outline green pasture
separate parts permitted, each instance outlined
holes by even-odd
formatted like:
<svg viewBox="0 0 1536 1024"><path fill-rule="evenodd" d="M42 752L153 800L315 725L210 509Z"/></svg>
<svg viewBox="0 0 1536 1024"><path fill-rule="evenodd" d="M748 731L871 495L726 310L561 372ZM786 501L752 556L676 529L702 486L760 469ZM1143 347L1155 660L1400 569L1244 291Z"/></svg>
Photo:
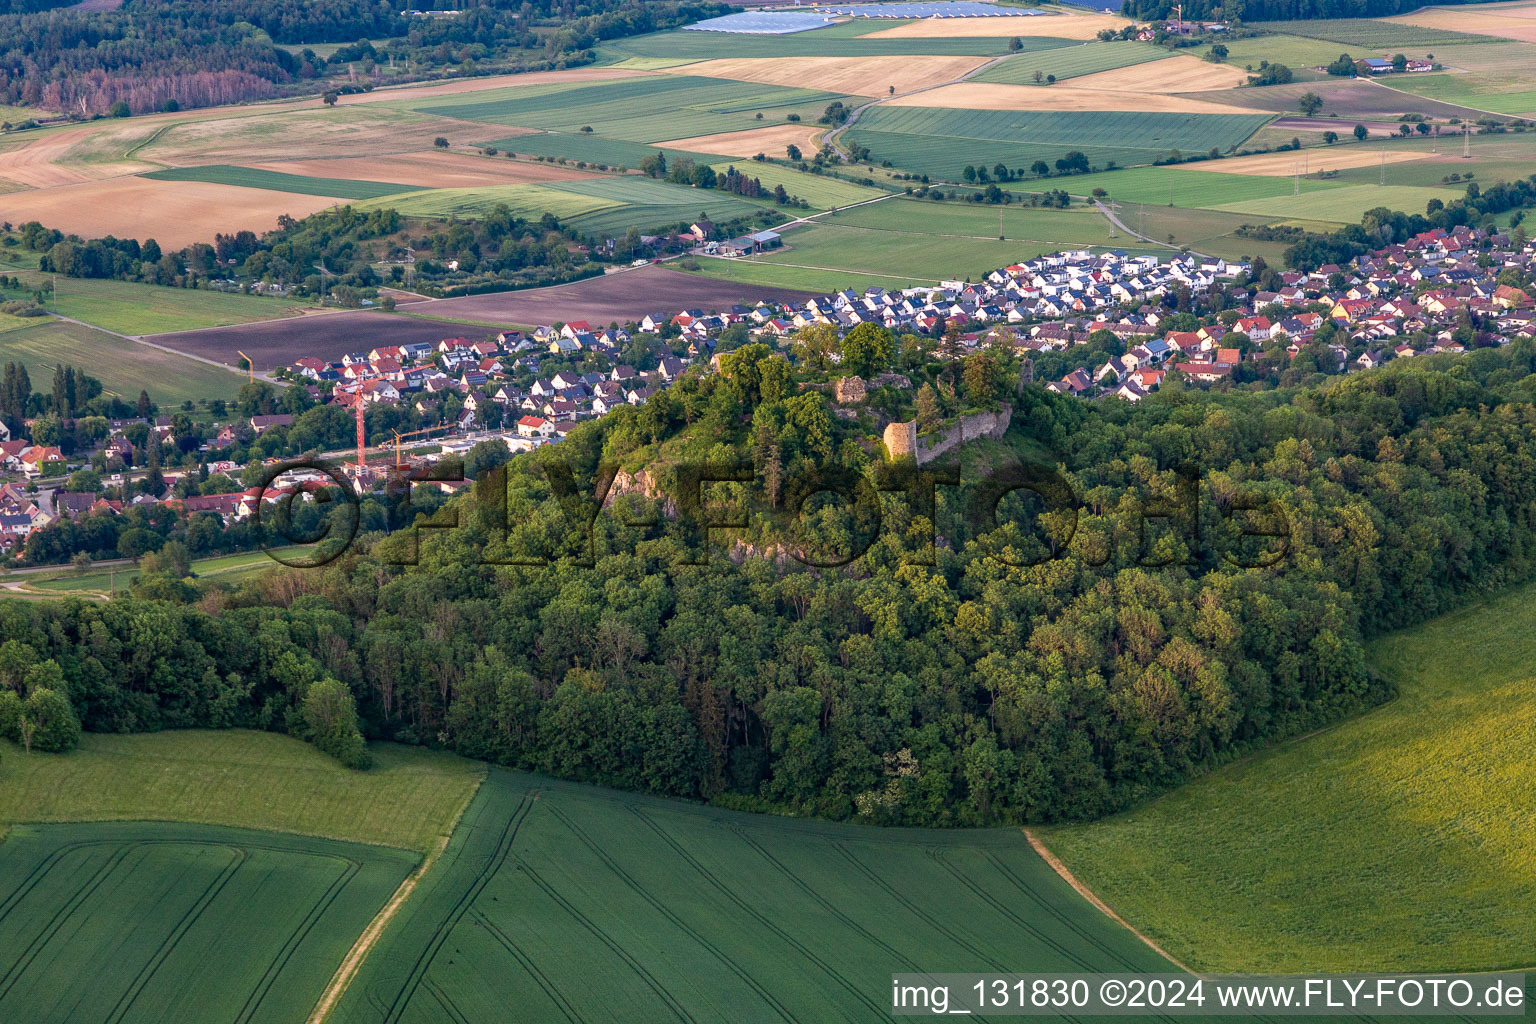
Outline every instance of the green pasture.
<svg viewBox="0 0 1536 1024"><path fill-rule="evenodd" d="M1412 972L1527 968L1536 945L1536 849L1530 737L1536 733L1536 588L1527 586L1423 625L1381 638L1370 649L1370 663L1399 690L1395 700L1365 715L1214 772L1139 810L1097 823L1043 830L1045 841L1087 885L1131 923L1195 969L1218 971Z"/></svg>
<svg viewBox="0 0 1536 1024"><path fill-rule="evenodd" d="M237 373L123 339L77 324L59 322L51 318L38 325L0 333L0 362L16 360L26 366L32 381L50 381L55 367L60 364L72 365L101 380L106 391L132 403L143 389L161 406L180 405L183 401L207 398L233 398L246 379ZM62 305L67 312L71 306L67 300Z"/></svg>
<svg viewBox="0 0 1536 1024"><path fill-rule="evenodd" d="M383 744L373 745L374 767L364 773L347 769L310 745L279 734L238 730L184 730L150 734L84 734L79 747L67 755L25 753L20 746L0 741L4 785L0 787L0 824L22 822L166 821L267 830L396 847L423 854L448 835L485 769L477 763L412 747Z"/></svg>
<svg viewBox="0 0 1536 1024"><path fill-rule="evenodd" d="M914 277L879 274L857 274L835 269L824 270L723 258L699 260L700 270L692 272L698 276L753 286L796 289L822 293L828 293L846 288L860 290L875 287L888 289L921 285L932 282Z"/></svg>
<svg viewBox="0 0 1536 1024"><path fill-rule="evenodd" d="M1229 50L1225 63L1250 70L1257 70L1263 62L1284 64L1294 70L1329 64L1349 47L1333 42L1310 38L1298 33L1278 33L1251 37L1220 40ZM1203 58L1209 53L1209 47L1202 46L1187 51Z"/></svg>
<svg viewBox="0 0 1536 1024"><path fill-rule="evenodd" d="M1272 265L1283 265L1283 254L1289 243L1260 241L1235 234L1244 225L1264 225L1274 223L1282 218L1214 210L1128 203L1120 206L1116 214L1128 227L1158 242L1180 247L1187 246L1196 251L1226 258L1236 258L1260 256ZM1311 196L1299 209L1307 209Z"/></svg>
<svg viewBox="0 0 1536 1024"><path fill-rule="evenodd" d="M145 173L140 176L159 180L208 182L291 193L349 199L362 199L420 190L425 187L374 181L339 179L297 175L259 169L219 164L194 167L180 167Z"/></svg>
<svg viewBox="0 0 1536 1024"><path fill-rule="evenodd" d="M1500 113L1529 115L1536 110L1536 66L1532 60L1532 44L1512 41L1489 43L1444 45L1433 48L1434 57L1448 70L1434 73L1386 76L1381 80L1383 84L1410 94Z"/></svg>
<svg viewBox="0 0 1536 1024"><path fill-rule="evenodd" d="M738 130L780 122L791 112L812 121L838 94L727 80L676 75L644 77L508 91L504 96L445 104L437 102L416 109L439 116L485 123L583 133L583 127L601 137L641 143ZM514 151L524 152L511 142Z"/></svg>
<svg viewBox="0 0 1536 1024"><path fill-rule="evenodd" d="M126 592L131 582L141 574L138 566L126 565L91 568L83 572L70 568L61 568L56 571L19 574L14 579L22 583L24 593L62 597L79 596L108 596L117 591ZM192 574L201 579L213 578L222 583L235 583L279 564L265 552L257 551L201 559L191 562ZM308 549L301 547L279 549L273 553L290 558L301 558Z"/></svg>
<svg viewBox="0 0 1536 1024"><path fill-rule="evenodd" d="M711 164L717 173L724 174L730 166L746 176L759 179L765 189L771 191L775 185L782 185L788 193L806 200L813 209L823 210L844 206L889 194L888 190L859 184L827 175L804 172L783 165L738 158Z"/></svg>
<svg viewBox="0 0 1536 1024"><path fill-rule="evenodd" d="M1495 182L1522 179L1536 172L1536 135L1511 133L1500 135L1471 135L1470 140L1470 157L1462 158L1463 139L1460 135L1443 136L1438 143L1424 139L1373 143L1367 142L1365 147L1392 150L1407 147L1426 154L1427 159L1386 165L1387 184L1447 188L1452 196L1459 196L1466 186L1462 184L1444 184L1442 180L1452 173L1463 174L1472 173L1484 187ZM1331 180L1340 182L1377 183L1380 172L1375 166L1340 170Z"/></svg>
<svg viewBox="0 0 1536 1024"><path fill-rule="evenodd" d="M1037 159L1052 163L1069 151L1082 151L1095 166L1148 164L1176 149L1186 153L1202 153L1214 148L1224 152L1241 143L1270 119L1264 115L1207 115L1171 113L978 111L920 107L877 107L870 110L844 135L849 142L868 146L876 160L889 160L898 167L942 180L957 181L964 164L991 166L999 162L1026 168Z"/></svg>
<svg viewBox="0 0 1536 1024"><path fill-rule="evenodd" d="M58 282L58 313L117 333L138 336L267 320L296 315L301 308L286 299L200 289L185 289L106 279L60 278Z"/></svg>
<svg viewBox="0 0 1536 1024"><path fill-rule="evenodd" d="M1213 207L1228 203L1293 195L1294 179L1259 175L1230 174L1192 168L1220 167L1220 160L1179 166L1125 168L1101 173L1015 182L1002 186L1009 191L1042 193L1054 189L1064 190L1074 195L1089 196L1097 187L1107 191L1110 199L1120 202L1171 205L1183 207ZM1299 187L1304 194L1339 187L1331 182L1302 179Z"/></svg>
<svg viewBox="0 0 1536 1024"><path fill-rule="evenodd" d="M1058 81L1166 58L1171 54L1167 49L1147 43L1128 41L1097 42L1023 53L983 69L971 76L971 80L1009 84L1033 84L1036 71L1044 75L1055 75Z"/></svg>
<svg viewBox="0 0 1536 1024"><path fill-rule="evenodd" d="M514 1006L519 1020L659 1021L884 1020L888 1013L891 971L1009 970L1023 964L1036 971L1155 971L1169 964L1082 899L1035 854L1018 829L927 831L865 828L722 811L493 770L469 808L447 851L370 955L336 1012L337 1024L500 1020Z"/></svg>
<svg viewBox="0 0 1536 1024"><path fill-rule="evenodd" d="M723 191L698 189L640 176L628 176L555 183L548 186L555 190L603 202L605 206L592 212L571 218L570 223L582 231L595 234L622 233L632 225L645 229L704 218L721 222L752 213L761 208L762 203L749 201Z"/></svg>
<svg viewBox="0 0 1536 1024"><path fill-rule="evenodd" d="M1455 195L1444 189L1402 185L1352 184L1309 194L1301 205L1289 196L1249 200L1216 205L1216 209L1237 213L1282 217L1304 214L1308 219L1356 224L1367 210L1377 207L1423 214L1430 199L1448 200Z"/></svg>
<svg viewBox="0 0 1536 1024"><path fill-rule="evenodd" d="M1394 48L1434 46L1456 43L1499 42L1497 37L1415 26L1408 24L1373 19L1351 18L1311 19L1288 21L1254 22L1247 27L1317 39L1373 51L1355 55L1359 57L1376 56L1376 51Z"/></svg>
<svg viewBox="0 0 1536 1024"><path fill-rule="evenodd" d="M47 1024L74 1022L137 1024L195 1020L287 1024L305 1019L354 941L419 860L416 855L401 850L225 828L124 822L15 827L0 849L0 963L7 967L0 988L0 1019Z"/></svg>
<svg viewBox="0 0 1536 1024"><path fill-rule="evenodd" d="M491 146L521 155L562 158L572 163L581 162L591 165L604 164L611 168L636 168L648 157L663 154L669 162L684 158L708 164L724 158L718 154L704 154L603 137L577 132L545 132L502 138L478 144Z"/></svg>
<svg viewBox="0 0 1536 1024"><path fill-rule="evenodd" d="M620 206L620 201L571 193L543 183L522 184L435 189L364 201L356 204L359 209L394 209L406 216L432 218L476 218L484 216L497 206L506 206L514 216L537 219L547 212L564 221L582 214Z"/></svg>

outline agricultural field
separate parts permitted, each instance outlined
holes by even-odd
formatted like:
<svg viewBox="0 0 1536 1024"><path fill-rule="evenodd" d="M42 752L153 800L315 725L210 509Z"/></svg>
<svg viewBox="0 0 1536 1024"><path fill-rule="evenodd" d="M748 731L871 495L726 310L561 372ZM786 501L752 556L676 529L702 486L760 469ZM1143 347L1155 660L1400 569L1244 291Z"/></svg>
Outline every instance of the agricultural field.
<svg viewBox="0 0 1536 1024"><path fill-rule="evenodd" d="M848 142L868 146L876 160L889 160L899 168L944 180L957 180L964 164L992 166L999 162L1026 167L1038 158L1051 162L1072 150L1084 152L1092 163L1101 167L1111 161L1124 166L1148 163L1175 149L1190 152L1232 149L1264 124L1270 115L1232 114L1119 113L971 111L926 107L879 107L868 111L845 135Z"/></svg>
<svg viewBox="0 0 1536 1024"><path fill-rule="evenodd" d="M217 827L123 823L15 826L0 847L0 955L6 970L0 992L0 1017L47 1023L71 1021L156 1022L174 1019L231 1020L284 1024L305 1019L356 938L418 862L418 855L401 850Z"/></svg>
<svg viewBox="0 0 1536 1024"><path fill-rule="evenodd" d="M1285 34L1297 35L1372 51L1358 56L1376 56L1378 51L1413 49L1447 44L1497 41L1493 35L1478 35L1472 26L1479 21L1471 10L1462 7L1443 25L1431 26L1425 24L1418 15L1407 15L1386 19L1316 19L1251 23L1249 27ZM1452 23L1462 27L1451 30Z"/></svg>
<svg viewBox="0 0 1536 1024"><path fill-rule="evenodd" d="M859 184L828 175L804 172L779 164L738 160L720 162L713 165L717 173L723 173L733 166L740 173L759 179L764 187L770 189L781 184L789 194L803 198L814 209L825 210L868 200L889 194L886 189Z"/></svg>
<svg viewBox="0 0 1536 1024"><path fill-rule="evenodd" d="M727 152L711 153L678 149L662 144L654 146L578 132L543 132L496 138L476 145L489 145L517 155L564 159L571 162L593 166L604 165L608 167L634 169L646 158L661 153L671 162L679 158L693 159L697 162L709 162L732 154ZM731 132L722 137L736 137L743 133ZM699 143L703 139L687 140ZM803 126L785 126L798 129Z"/></svg>
<svg viewBox="0 0 1536 1024"><path fill-rule="evenodd" d="M1044 829L1043 840L1080 879L1130 922L1194 969L1217 971L1458 971L1526 968L1536 944L1536 852L1529 840L1536 826L1530 795L1530 736L1536 728L1531 669L1536 659L1536 589L1528 585L1415 628L1380 638L1368 651L1371 665L1398 689L1396 700L1359 717L1245 759L1180 788L1144 808L1090 825Z"/></svg>
<svg viewBox="0 0 1536 1024"><path fill-rule="evenodd" d="M1165 59L1169 55L1167 50L1148 43L1116 41L1090 43L1082 46L1023 53L987 67L971 77L973 81L1020 85L1033 84L1035 72L1055 76L1060 81L1137 64Z"/></svg>
<svg viewBox="0 0 1536 1024"><path fill-rule="evenodd" d="M1451 37L1468 33L1528 43L1536 42L1536 4L1523 0L1515 3L1479 4L1474 7L1429 7L1384 19L1390 24L1408 27L1433 35Z"/></svg>
<svg viewBox="0 0 1536 1024"><path fill-rule="evenodd" d="M132 563L114 566L94 567L79 572L73 568L18 574L12 579L0 573L0 596L21 595L27 596L104 598L128 589L132 581L140 575L140 569ZM191 571L200 579L213 579L222 584L234 585L274 567L278 564L265 552L259 551L198 559L191 562ZM277 556L292 559L301 558L310 550L303 547L276 549Z"/></svg>
<svg viewBox="0 0 1536 1024"><path fill-rule="evenodd" d="M1281 85L1237 88L1232 90L1200 92L1191 96L1205 101L1237 104L1282 113L1299 111L1298 98L1309 92L1319 97L1324 104L1318 112L1321 117L1345 119L1340 135L1346 137L1355 120L1378 118L1396 118L1404 114L1419 114L1441 120L1457 117L1475 121L1481 114L1479 110L1388 87L1379 80L1358 78L1352 79L1330 77L1321 81L1299 81ZM1414 85L1428 78L1441 78L1445 75L1416 75L1398 76L1397 85Z"/></svg>
<svg viewBox="0 0 1536 1024"><path fill-rule="evenodd" d="M890 25L879 22L854 22L791 35L750 37L751 53L760 58L795 57L863 57L919 55L999 57L1010 52L1008 36L964 38L900 35L897 30L909 30L912 26ZM602 51L617 59L630 57L702 60L741 57L745 37L726 33L676 30L606 42ZM1020 39L1024 50L1041 50L1074 44L1071 38L1047 38L1025 35ZM1070 31L1063 17L1061 31ZM1021 34L1022 25L1012 33ZM1029 23L1038 19L1019 19Z"/></svg>
<svg viewBox="0 0 1536 1024"><path fill-rule="evenodd" d="M0 333L0 363L14 359L26 366L33 382L51 381L55 366L62 363L75 365L101 381L106 392L133 403L143 389L161 406L179 405L182 401L206 398L234 398L245 379L235 373L107 334L79 324L61 322L50 319L41 324Z"/></svg>
<svg viewBox="0 0 1536 1024"><path fill-rule="evenodd" d="M1301 207L1289 196L1219 204L1214 209L1283 218L1303 212L1308 219L1342 224L1357 223L1368 209L1381 207L1413 213L1422 213L1430 199L1448 200L1457 194L1444 189L1397 185L1354 184L1309 194Z"/></svg>
<svg viewBox="0 0 1536 1024"><path fill-rule="evenodd" d="M783 121L786 115L795 112L810 121L840 95L824 91L683 75L654 75L609 82L585 83L572 86L503 90L486 98L452 102L434 100L412 109L440 117L498 125L585 133L624 141L645 143L676 137L741 130L759 124L755 115L761 112L769 123Z"/></svg>
<svg viewBox="0 0 1536 1024"><path fill-rule="evenodd" d="M145 173L143 177L161 181L204 182L316 196L326 196L345 199L366 199L419 190L424 186L368 180L306 176L261 169L219 164L175 168Z"/></svg>
<svg viewBox="0 0 1536 1024"><path fill-rule="evenodd" d="M586 178L592 175L585 171L552 163L486 156L476 152L434 150L419 153L391 154L387 159L388 174L393 179L410 185L430 188L471 187ZM379 159L334 157L311 160L277 161L253 165L260 169L307 177L340 178L352 181L366 181L382 172Z"/></svg>
<svg viewBox="0 0 1536 1024"><path fill-rule="evenodd" d="M20 746L0 741L6 785L0 788L0 824L117 821L166 821L293 833L427 853L448 835L484 773L484 765L445 754L391 744L373 744L374 767L366 772L351 771L306 743L279 734L244 730L174 730L158 733L125 735L85 733L78 748L65 756L24 752Z"/></svg>
<svg viewBox="0 0 1536 1024"><path fill-rule="evenodd" d="M1391 88L1413 95L1498 113L1529 115L1536 111L1536 72L1532 71L1531 44L1515 42L1444 45L1434 49L1435 59L1449 70L1442 73L1391 76Z"/></svg>
<svg viewBox="0 0 1536 1024"><path fill-rule="evenodd" d="M63 279L58 282L57 311L64 316L77 319L112 332L133 336L234 324L299 315L306 309L287 299L196 289L183 289L104 279Z"/></svg>
<svg viewBox="0 0 1536 1024"><path fill-rule="evenodd" d="M721 281L746 286L802 290L809 294L826 294L846 288L861 290L874 287L893 288L916 286L931 283L923 279L893 275L857 274L842 270L823 270L726 258L699 259L699 270L687 272L703 288Z"/></svg>
<svg viewBox="0 0 1536 1024"><path fill-rule="evenodd" d="M549 182L492 186L436 189L362 201L355 204L361 210L394 209L406 216L428 218L481 218L497 206L505 206L515 216L537 218L547 212L564 221L585 213L619 207L619 202L558 190Z"/></svg>
<svg viewBox="0 0 1536 1024"><path fill-rule="evenodd" d="M879 830L721 811L492 770L446 852L375 948L337 1008L337 1024L495 1019L511 1005L527 1020L844 1020L885 1018L891 970L980 970L1025 962L1040 971L1166 970L1168 963L1077 895L1013 829L965 831Z"/></svg>
<svg viewBox="0 0 1536 1024"><path fill-rule="evenodd" d="M1095 39L1098 33L1106 28L1118 31L1131 23L1126 19L1112 14L1091 14L1078 10L1055 8L1050 16L1002 19L998 18L970 19L963 18L925 19L900 23L868 34L871 41L894 39L920 39L929 40L988 37L1018 37L1026 43L1035 38L1047 38L1083 41Z"/></svg>
<svg viewBox="0 0 1536 1024"><path fill-rule="evenodd" d="M815 83L818 88L829 92L866 97L887 95L889 89L905 92L959 79L987 63L990 58L974 56L911 55L907 56L747 58L709 60L670 69L677 74L790 86Z"/></svg>
<svg viewBox="0 0 1536 1024"><path fill-rule="evenodd" d="M1536 173L1536 137L1519 134L1473 135L1467 139L1470 157L1462 157L1462 136L1442 137L1438 143L1424 139L1398 141L1366 142L1359 150L1368 153L1384 150L1389 155L1386 173L1388 184L1435 187L1451 173L1473 174L1486 185L1498 181L1514 181ZM1379 169L1367 160L1359 167L1341 170L1331 180L1342 182L1376 183L1379 178ZM1393 163L1391 157L1408 152L1417 153L1422 159ZM1465 186L1452 184L1457 196Z"/></svg>
<svg viewBox="0 0 1536 1024"><path fill-rule="evenodd" d="M1288 176L1283 178L1257 173L1228 173L1225 166L1248 158L1238 158L1161 167L1138 167L1085 175L1011 183L1002 187L1014 192L1040 192L1060 188L1074 195L1088 196L1097 188L1103 188L1115 201L1186 207L1212 206L1224 203L1293 195L1294 181ZM1303 179L1299 187L1304 194L1336 188L1335 183Z"/></svg>
<svg viewBox="0 0 1536 1024"><path fill-rule="evenodd" d="M794 144L805 153L813 153L818 147L818 139L828 130L826 125L803 124L784 124L746 130L662 141L656 144L658 148L704 152L741 157L751 157L761 153L772 156L784 156L787 145Z"/></svg>
<svg viewBox="0 0 1536 1024"><path fill-rule="evenodd" d="M961 82L894 99L878 109L884 111L907 107L944 108L972 111L1009 111L1090 113L1099 116L1109 112L1170 112L1227 116L1246 113L1267 116L1264 112L1215 103L1196 98L1177 97L1143 89L1093 89L1085 84L1100 76L1094 75L1054 87L998 84L981 82Z"/></svg>

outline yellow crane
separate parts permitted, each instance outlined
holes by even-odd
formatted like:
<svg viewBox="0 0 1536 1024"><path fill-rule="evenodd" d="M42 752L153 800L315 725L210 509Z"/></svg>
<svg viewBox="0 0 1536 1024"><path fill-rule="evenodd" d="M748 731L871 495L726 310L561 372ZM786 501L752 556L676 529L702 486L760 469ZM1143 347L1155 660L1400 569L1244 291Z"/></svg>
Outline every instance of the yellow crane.
<svg viewBox="0 0 1536 1024"><path fill-rule="evenodd" d="M250 357L242 351L237 350L237 354L240 356L245 368L248 373L248 379L250 383L254 383L254 364Z"/></svg>
<svg viewBox="0 0 1536 1024"><path fill-rule="evenodd" d="M435 432L446 428L445 424L401 433L398 429L390 431L394 436L395 460L395 469L397 473L404 469L402 454L402 442L404 438Z"/></svg>

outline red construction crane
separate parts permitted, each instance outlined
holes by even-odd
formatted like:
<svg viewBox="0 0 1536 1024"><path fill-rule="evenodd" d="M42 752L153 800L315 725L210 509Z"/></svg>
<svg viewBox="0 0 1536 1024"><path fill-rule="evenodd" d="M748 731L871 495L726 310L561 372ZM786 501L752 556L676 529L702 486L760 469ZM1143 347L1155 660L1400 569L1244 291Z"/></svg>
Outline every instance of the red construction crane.
<svg viewBox="0 0 1536 1024"><path fill-rule="evenodd" d="M357 466L360 477L366 469L365 456L366 437L364 420L365 412L365 405L360 393L356 398L354 406L356 421Z"/></svg>

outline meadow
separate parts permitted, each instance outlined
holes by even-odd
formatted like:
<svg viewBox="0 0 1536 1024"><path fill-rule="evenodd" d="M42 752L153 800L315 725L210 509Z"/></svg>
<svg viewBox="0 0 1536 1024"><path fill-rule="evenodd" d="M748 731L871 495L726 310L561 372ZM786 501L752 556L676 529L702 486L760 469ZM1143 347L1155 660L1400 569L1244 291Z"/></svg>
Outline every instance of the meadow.
<svg viewBox="0 0 1536 1024"><path fill-rule="evenodd" d="M1151 44L1131 41L1099 42L1020 54L981 70L971 80L1010 84L1033 84L1036 70L1043 75L1055 75L1058 81L1166 58L1170 51Z"/></svg>
<svg viewBox="0 0 1536 1024"><path fill-rule="evenodd" d="M467 812L447 851L370 955L333 1017L344 1024L498 1019L512 1005L524 1020L649 1021L874 1020L888 1015L891 970L979 970L1026 964L1038 971L1167 970L1167 962L1079 897L1030 847L1018 830L936 831L882 830L728 812L493 770Z"/></svg>
<svg viewBox="0 0 1536 1024"><path fill-rule="evenodd" d="M603 164L611 168L637 168L644 159L662 153L670 162L680 158L692 159L696 162L712 162L728 155L702 153L665 146L655 146L578 132L556 132L552 131L498 138L477 143L520 155L562 159L593 165Z"/></svg>
<svg viewBox="0 0 1536 1024"><path fill-rule="evenodd" d="M57 597L108 597L120 590L126 592L131 583L141 572L136 566L126 564L77 571L71 567L51 572L21 574L11 579L0 573L0 583L18 583L20 588L14 591L9 587L1 593L19 592L24 594ZM212 578L223 584L235 584L277 565L266 552L258 551L194 560L191 564L192 573L200 579ZM277 549L277 554L283 557L302 558L307 549L300 547Z"/></svg>
<svg viewBox="0 0 1536 1024"><path fill-rule="evenodd" d="M1367 210L1378 207L1423 214L1430 199L1445 201L1455 198L1456 193L1446 189L1401 185L1352 184L1309 194L1303 204L1288 196L1217 204L1214 208L1231 212L1288 218L1302 212L1310 220L1356 224Z"/></svg>
<svg viewBox="0 0 1536 1024"><path fill-rule="evenodd" d="M48 1024L83 1021L142 1024L171 1020L235 1020L257 1024L287 1024L304 1019L358 935L420 859L401 850L223 828L126 822L77 825L18 826L0 846L0 927L0 1018Z"/></svg>
<svg viewBox="0 0 1536 1024"><path fill-rule="evenodd" d="M166 407L201 398L233 398L246 379L239 374L130 341L78 324L59 322L50 318L39 325L0 333L0 361L17 360L27 367L30 378L39 385L52 379L54 368L61 363L72 364L100 380L106 392L132 403L143 389L155 402Z"/></svg>
<svg viewBox="0 0 1536 1024"><path fill-rule="evenodd" d="M846 142L868 146L876 160L889 160L900 168L944 180L956 181L965 163L990 167L999 162L1022 168L1041 158L1049 163L1071 150L1082 151L1094 165L1101 167L1112 161L1123 166L1148 163L1176 149L1200 154L1211 148L1225 151L1241 143L1269 119L1264 115L1147 113L978 111L910 106L873 108L845 133Z"/></svg>
<svg viewBox="0 0 1536 1024"><path fill-rule="evenodd" d="M351 199L362 199L420 190L423 186L364 180L303 176L268 170L220 164L168 169L144 173L143 177L168 181L198 181L301 194Z"/></svg>
<svg viewBox="0 0 1536 1024"><path fill-rule="evenodd" d="M1373 51L1392 48L1418 48L1454 43L1497 42L1495 37L1376 19L1341 18L1337 19L1311 19L1291 21L1253 22L1249 27L1279 33L1318 39ZM1375 56L1374 52L1359 56Z"/></svg>
<svg viewBox="0 0 1536 1024"><path fill-rule="evenodd" d="M759 179L765 188L770 189L781 184L789 194L803 198L814 209L825 210L871 199L888 194L886 189L863 185L827 175L804 172L779 164L739 159L719 162L712 165L716 172L722 174L732 167L742 174Z"/></svg>
<svg viewBox="0 0 1536 1024"><path fill-rule="evenodd" d="M1251 174L1228 174L1215 171L1223 161L1214 161L1187 165L1127 168L1092 174L1010 183L1002 187L1010 191L1025 193L1062 189L1074 195L1087 196L1102 187L1114 201L1186 207L1209 207L1226 203L1293 195L1293 178ZM1338 186L1330 182L1303 179L1300 183L1302 193L1324 191Z"/></svg>
<svg viewBox="0 0 1536 1024"><path fill-rule="evenodd" d="M916 277L884 274L858 274L836 269L827 270L735 259L699 259L699 270L685 273L697 279L771 288L799 289L818 294L826 294L846 288L862 290L876 287L888 289L920 285L931 282Z"/></svg>
<svg viewBox="0 0 1536 1024"><path fill-rule="evenodd" d="M1530 43L1501 41L1500 42L1438 46L1433 50L1436 60L1450 70L1440 73L1392 76L1385 84L1409 94L1506 114L1528 114L1536 110L1536 75L1532 72Z"/></svg>
<svg viewBox="0 0 1536 1024"><path fill-rule="evenodd" d="M0 741L5 784L0 790L0 824L123 821L167 821L299 834L426 853L449 834L483 774L485 766L461 758L393 744L373 744L374 767L365 773L349 770L303 741L272 733L238 730L180 730L151 734L84 734L78 748L67 755L25 753L19 745Z"/></svg>
<svg viewBox="0 0 1536 1024"><path fill-rule="evenodd" d="M1536 587L1526 586L1410 630L1384 636L1369 648L1370 663L1399 691L1395 700L1367 714L1219 770L1136 811L1090 825L1043 829L1045 843L1092 889L1129 921L1195 969L1234 971L1438 971L1528 967L1536 944L1536 918L1528 912L1536 897L1536 812L1530 799L1530 738L1536 726L1531 667L1536 661Z"/></svg>

